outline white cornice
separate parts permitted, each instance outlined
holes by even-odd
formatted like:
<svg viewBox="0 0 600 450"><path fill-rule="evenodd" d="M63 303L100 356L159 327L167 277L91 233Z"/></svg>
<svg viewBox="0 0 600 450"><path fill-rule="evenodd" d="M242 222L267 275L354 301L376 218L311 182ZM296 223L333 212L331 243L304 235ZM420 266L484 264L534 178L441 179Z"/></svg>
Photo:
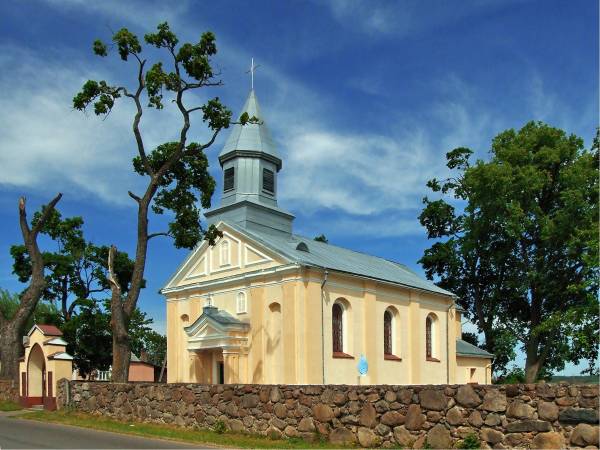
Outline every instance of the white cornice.
<svg viewBox="0 0 600 450"><path fill-rule="evenodd" d="M285 273L297 270L301 267L295 263L293 264L288 264L265 269L261 269L236 275L232 275L214 280L210 280L186 285L162 289L160 292L164 294L176 293L221 286L242 281L249 281L261 277L274 274Z"/></svg>

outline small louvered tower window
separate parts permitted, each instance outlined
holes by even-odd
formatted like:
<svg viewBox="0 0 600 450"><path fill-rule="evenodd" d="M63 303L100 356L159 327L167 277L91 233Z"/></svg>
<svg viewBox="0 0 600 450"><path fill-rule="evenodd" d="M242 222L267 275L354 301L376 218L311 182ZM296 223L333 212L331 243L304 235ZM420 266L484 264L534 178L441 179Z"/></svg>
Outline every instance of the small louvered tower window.
<svg viewBox="0 0 600 450"><path fill-rule="evenodd" d="M224 172L224 191L232 190L234 187L234 183L235 171L234 167L229 167L231 168L227 168Z"/></svg>
<svg viewBox="0 0 600 450"><path fill-rule="evenodd" d="M264 170L263 168L263 184L262 189L267 192L270 193L274 193L275 191L274 178L274 172L270 170L265 168Z"/></svg>

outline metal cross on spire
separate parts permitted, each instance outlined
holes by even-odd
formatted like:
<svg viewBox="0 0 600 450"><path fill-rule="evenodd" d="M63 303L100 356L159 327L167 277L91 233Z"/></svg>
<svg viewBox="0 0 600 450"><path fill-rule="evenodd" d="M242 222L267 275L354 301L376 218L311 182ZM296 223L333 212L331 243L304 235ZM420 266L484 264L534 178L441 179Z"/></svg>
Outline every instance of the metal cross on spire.
<svg viewBox="0 0 600 450"><path fill-rule="evenodd" d="M255 70L261 65L254 65L254 60L255 59L251 58L251 64L250 69L245 73L250 73L251 75L251 88L253 91L254 87L254 74Z"/></svg>

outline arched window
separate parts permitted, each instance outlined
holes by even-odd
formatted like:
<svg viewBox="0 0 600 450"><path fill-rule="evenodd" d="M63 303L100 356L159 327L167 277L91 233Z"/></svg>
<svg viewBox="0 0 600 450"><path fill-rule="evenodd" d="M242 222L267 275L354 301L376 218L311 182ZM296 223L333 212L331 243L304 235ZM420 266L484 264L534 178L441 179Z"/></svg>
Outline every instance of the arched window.
<svg viewBox="0 0 600 450"><path fill-rule="evenodd" d="M339 303L335 303L332 308L332 327L333 349L333 353L344 353L343 342L344 338L343 321L343 313L344 313L342 305Z"/></svg>
<svg viewBox="0 0 600 450"><path fill-rule="evenodd" d="M229 241L227 240L223 240L220 246L220 265L222 266L230 264L230 250Z"/></svg>
<svg viewBox="0 0 600 450"><path fill-rule="evenodd" d="M387 309L384 314L384 355L393 355L393 328L392 330L393 317L392 313Z"/></svg>
<svg viewBox="0 0 600 450"><path fill-rule="evenodd" d="M437 323L437 317L433 314L429 314L426 319L426 358L432 360L436 360L436 351L437 329L436 331Z"/></svg>
<svg viewBox="0 0 600 450"><path fill-rule="evenodd" d="M237 295L236 307L238 315L239 314L245 313L247 312L247 308L246 295L244 292L239 292Z"/></svg>
<svg viewBox="0 0 600 450"><path fill-rule="evenodd" d="M432 355L432 319L429 315L426 319L426 357L431 359Z"/></svg>

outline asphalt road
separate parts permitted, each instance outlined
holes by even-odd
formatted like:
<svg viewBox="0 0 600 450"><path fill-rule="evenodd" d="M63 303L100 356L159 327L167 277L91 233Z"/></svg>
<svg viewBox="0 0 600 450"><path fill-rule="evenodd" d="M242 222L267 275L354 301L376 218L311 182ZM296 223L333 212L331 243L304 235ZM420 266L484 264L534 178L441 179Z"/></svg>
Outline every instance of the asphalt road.
<svg viewBox="0 0 600 450"><path fill-rule="evenodd" d="M0 449L123 449L160 449L199 448L188 444L165 440L146 438L109 432L99 431L65 425L53 424L8 417L0 414Z"/></svg>

